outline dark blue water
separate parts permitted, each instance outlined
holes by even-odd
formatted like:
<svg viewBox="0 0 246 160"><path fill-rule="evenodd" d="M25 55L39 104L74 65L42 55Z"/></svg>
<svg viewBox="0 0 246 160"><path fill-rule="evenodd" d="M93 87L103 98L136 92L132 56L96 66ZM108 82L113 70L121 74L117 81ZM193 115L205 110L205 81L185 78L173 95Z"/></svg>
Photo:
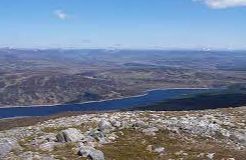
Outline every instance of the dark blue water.
<svg viewBox="0 0 246 160"><path fill-rule="evenodd" d="M111 100L96 102L92 102L80 104L68 104L64 105L44 106L38 106L22 107L4 108L0 108L0 119L5 118L15 117L32 116L44 116L51 115L63 112L72 111L103 111L118 110L130 108L138 106L144 106L154 104L161 101L173 98L176 98L192 94L207 92L212 89L169 89L167 90L155 90L147 92L147 94L142 96L135 97L131 97L120 99Z"/></svg>

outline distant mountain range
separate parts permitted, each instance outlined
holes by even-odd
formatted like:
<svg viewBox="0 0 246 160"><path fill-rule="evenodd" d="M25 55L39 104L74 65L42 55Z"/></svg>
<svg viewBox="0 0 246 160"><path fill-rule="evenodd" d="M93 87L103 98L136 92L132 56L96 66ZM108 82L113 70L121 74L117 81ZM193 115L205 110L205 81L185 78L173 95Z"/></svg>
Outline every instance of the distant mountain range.
<svg viewBox="0 0 246 160"><path fill-rule="evenodd" d="M38 105L51 104L59 104L75 102L84 102L90 100L97 100L117 98L139 94L148 89L162 88L213 87L219 87L226 86L237 83L246 83L246 56L245 51L213 51L171 50L118 50L96 49L16 49L2 48L0 51L0 107L9 106Z"/></svg>

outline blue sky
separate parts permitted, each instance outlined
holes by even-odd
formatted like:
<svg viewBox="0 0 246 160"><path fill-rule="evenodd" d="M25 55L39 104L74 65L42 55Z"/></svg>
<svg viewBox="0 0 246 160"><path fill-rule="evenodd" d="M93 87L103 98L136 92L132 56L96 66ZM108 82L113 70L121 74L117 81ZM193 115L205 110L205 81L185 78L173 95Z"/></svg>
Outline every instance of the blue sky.
<svg viewBox="0 0 246 160"><path fill-rule="evenodd" d="M246 49L246 0L144 0L0 0L0 47L35 48L65 48L69 47L84 48L106 48L110 47L123 48L191 48Z"/></svg>

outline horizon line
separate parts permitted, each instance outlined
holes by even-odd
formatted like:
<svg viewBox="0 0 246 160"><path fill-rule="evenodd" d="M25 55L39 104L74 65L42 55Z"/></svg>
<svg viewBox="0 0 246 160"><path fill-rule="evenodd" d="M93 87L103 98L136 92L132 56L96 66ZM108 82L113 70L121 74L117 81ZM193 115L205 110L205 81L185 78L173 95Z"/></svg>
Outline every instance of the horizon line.
<svg viewBox="0 0 246 160"><path fill-rule="evenodd" d="M11 50L11 49L14 50L154 50L171 51L180 51L184 50L191 51L208 51L206 52L213 51L246 51L246 48L240 48L236 49L230 48L174 48L176 47L172 48L157 48L159 47L154 48L148 47L150 48L143 48L145 47L139 48L131 48L123 47L125 48L115 47L86 47L82 48L76 47L0 47L0 50L6 49Z"/></svg>

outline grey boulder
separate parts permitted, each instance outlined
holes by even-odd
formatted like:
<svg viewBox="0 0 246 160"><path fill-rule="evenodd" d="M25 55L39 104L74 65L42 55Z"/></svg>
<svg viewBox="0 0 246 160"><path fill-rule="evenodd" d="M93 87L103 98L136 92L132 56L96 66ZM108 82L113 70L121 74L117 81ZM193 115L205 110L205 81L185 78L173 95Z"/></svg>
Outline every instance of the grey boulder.
<svg viewBox="0 0 246 160"><path fill-rule="evenodd" d="M104 160L105 158L104 159L104 154L103 152L92 147L86 146L82 146L80 149L78 154L81 156L91 158L89 159L96 160Z"/></svg>
<svg viewBox="0 0 246 160"><path fill-rule="evenodd" d="M99 130L103 132L108 132L112 130L114 130L114 128L110 122L105 120L101 120L98 125Z"/></svg>
<svg viewBox="0 0 246 160"><path fill-rule="evenodd" d="M84 140L84 136L78 129L74 128L68 128L70 129L63 130L58 133L56 137L58 142L78 142L82 140L83 138Z"/></svg>
<svg viewBox="0 0 246 160"><path fill-rule="evenodd" d="M0 159L7 155L10 151L16 147L17 147L19 146L16 140L7 138L6 139L2 139L0 142Z"/></svg>

